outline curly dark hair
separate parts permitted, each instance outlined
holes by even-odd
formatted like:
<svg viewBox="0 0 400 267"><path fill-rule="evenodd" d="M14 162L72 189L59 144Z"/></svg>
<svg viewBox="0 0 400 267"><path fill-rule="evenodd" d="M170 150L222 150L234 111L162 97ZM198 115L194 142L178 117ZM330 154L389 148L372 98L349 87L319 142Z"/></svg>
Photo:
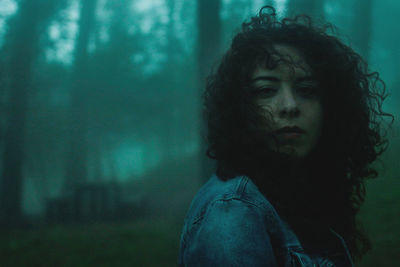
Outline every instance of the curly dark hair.
<svg viewBox="0 0 400 267"><path fill-rule="evenodd" d="M382 111L381 107L386 96L384 83L377 72L369 72L367 63L354 51L335 36L336 30L330 23L316 24L309 16L301 15L291 18L278 19L274 7L266 6L261 9L258 15L243 23L241 31L237 33L215 72L209 76L204 96L204 115L208 127L207 138L208 144L207 155L211 158L217 160L217 175L222 179L229 179L239 174L247 175L251 178L298 234L300 239L318 241L326 229L331 228L343 236L348 245L353 258L357 260L370 249L371 244L356 217L365 198L365 179L377 177L378 172L370 166L386 149L388 141L383 130L383 116L390 116L393 124L393 115ZM283 154L272 151L265 142L265 126L268 122L255 102L255 96L251 87L251 75L260 64L273 70L283 59L273 46L278 44L293 47L301 54L314 73L323 92L321 98L323 113L322 133L319 142L303 164L308 168L307 177L301 177L301 174L291 175L287 167L291 159Z"/></svg>

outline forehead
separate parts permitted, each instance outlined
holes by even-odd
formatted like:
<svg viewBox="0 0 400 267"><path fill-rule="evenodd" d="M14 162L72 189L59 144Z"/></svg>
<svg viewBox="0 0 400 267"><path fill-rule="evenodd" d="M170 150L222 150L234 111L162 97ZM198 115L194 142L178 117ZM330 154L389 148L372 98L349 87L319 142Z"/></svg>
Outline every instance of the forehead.
<svg viewBox="0 0 400 267"><path fill-rule="evenodd" d="M299 63L304 61L304 59L300 54L297 49L291 46L287 45L283 45L277 44L278 45L273 45L273 47L275 50L283 59L292 61L295 63Z"/></svg>
<svg viewBox="0 0 400 267"><path fill-rule="evenodd" d="M271 69L261 65L258 65L252 75L253 79L260 76L271 75L275 76L283 80L296 78L304 76L308 76L312 75L312 71L308 64L307 64L305 60L295 48L285 45L273 45L276 52L272 54L273 60L277 61L277 65L275 68Z"/></svg>

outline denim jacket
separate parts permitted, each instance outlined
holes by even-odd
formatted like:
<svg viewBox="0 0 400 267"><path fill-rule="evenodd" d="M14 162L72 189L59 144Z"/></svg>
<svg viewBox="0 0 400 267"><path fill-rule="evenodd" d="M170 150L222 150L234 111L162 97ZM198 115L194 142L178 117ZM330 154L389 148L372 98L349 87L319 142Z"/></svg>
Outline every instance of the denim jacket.
<svg viewBox="0 0 400 267"><path fill-rule="evenodd" d="M322 248L317 252L309 253L286 222L280 218L275 209L259 190L252 180L245 176L239 176L224 182L214 174L210 179L198 192L194 198L185 219L181 236L178 262L179 266L285 266L319 266L323 267L336 266L354 266L343 238L337 233L330 229L340 245L338 251L326 251Z"/></svg>

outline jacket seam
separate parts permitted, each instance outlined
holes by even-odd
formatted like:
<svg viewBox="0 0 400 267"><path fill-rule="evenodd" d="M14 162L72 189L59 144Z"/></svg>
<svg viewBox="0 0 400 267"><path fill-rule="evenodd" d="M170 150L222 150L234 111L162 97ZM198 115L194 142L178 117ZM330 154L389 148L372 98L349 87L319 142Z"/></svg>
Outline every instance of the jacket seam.
<svg viewBox="0 0 400 267"><path fill-rule="evenodd" d="M265 209L257 204L241 197L242 196L235 196L233 195L229 197L224 196L220 198L215 199L208 204L207 206L201 214L192 222L192 226L200 222L213 207L217 202L226 202L234 200L237 200L247 204L255 207L259 209Z"/></svg>
<svg viewBox="0 0 400 267"><path fill-rule="evenodd" d="M221 195L217 196L217 198L209 202L206 207L201 210L199 215L195 217L191 225L197 224L204 216L204 215L208 210L214 203L215 202L219 200L224 200L224 199L228 200L233 198L237 198L241 199L247 185L248 179L246 176L241 176L239 180L235 186L233 191L229 192L225 192Z"/></svg>

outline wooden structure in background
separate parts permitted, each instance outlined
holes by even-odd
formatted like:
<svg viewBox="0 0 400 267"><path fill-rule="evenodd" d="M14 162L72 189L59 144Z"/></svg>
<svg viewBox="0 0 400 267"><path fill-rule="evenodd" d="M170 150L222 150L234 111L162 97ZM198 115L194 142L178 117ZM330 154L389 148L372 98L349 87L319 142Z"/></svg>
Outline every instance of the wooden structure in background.
<svg viewBox="0 0 400 267"><path fill-rule="evenodd" d="M124 201L121 197L121 188L119 184L115 183L88 183L77 185L72 194L62 197L48 200L46 210L46 219L48 223L80 223L101 222L131 219L143 215L144 211L144 205L140 201L136 202L130 202Z"/></svg>

